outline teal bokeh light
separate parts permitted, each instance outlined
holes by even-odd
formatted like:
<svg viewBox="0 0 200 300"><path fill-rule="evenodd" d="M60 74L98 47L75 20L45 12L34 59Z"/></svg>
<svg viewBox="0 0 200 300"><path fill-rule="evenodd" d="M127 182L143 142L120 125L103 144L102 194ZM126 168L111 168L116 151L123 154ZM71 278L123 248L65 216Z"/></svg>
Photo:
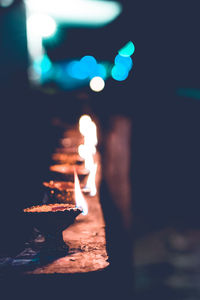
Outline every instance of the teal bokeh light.
<svg viewBox="0 0 200 300"><path fill-rule="evenodd" d="M126 57L130 56L134 53L135 49L135 47L132 41L129 41L126 45L121 48L118 52L121 56L125 56Z"/></svg>
<svg viewBox="0 0 200 300"><path fill-rule="evenodd" d="M112 78L118 81L123 81L127 79L129 73L127 69L124 65L120 64L118 65L114 65L111 71L111 74Z"/></svg>
<svg viewBox="0 0 200 300"><path fill-rule="evenodd" d="M46 54L44 55L40 58L34 61L33 66L34 70L39 74L45 73L49 71L51 69L52 65L52 64L48 56Z"/></svg>
<svg viewBox="0 0 200 300"><path fill-rule="evenodd" d="M133 63L131 57L127 56L128 57L122 56L119 54L115 57L115 65L121 65L119 64L123 65L129 72L131 70Z"/></svg>
<svg viewBox="0 0 200 300"><path fill-rule="evenodd" d="M97 75L95 76L103 77L101 78L106 79L107 75L107 71L105 66L101 64L98 64L97 69Z"/></svg>

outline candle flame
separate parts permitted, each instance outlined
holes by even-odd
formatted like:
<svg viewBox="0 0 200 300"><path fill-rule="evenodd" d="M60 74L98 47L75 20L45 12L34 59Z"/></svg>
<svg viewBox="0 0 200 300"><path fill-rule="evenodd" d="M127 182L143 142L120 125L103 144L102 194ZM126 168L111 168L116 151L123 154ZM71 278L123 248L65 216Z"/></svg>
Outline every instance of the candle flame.
<svg viewBox="0 0 200 300"><path fill-rule="evenodd" d="M97 192L95 179L96 175L97 167L97 163L93 164L93 165L90 170L90 174L89 174L86 186L86 188L89 188L90 190L90 194L91 196L95 196Z"/></svg>
<svg viewBox="0 0 200 300"><path fill-rule="evenodd" d="M75 198L76 206L77 208L81 208L82 209L82 213L83 215L87 215L88 213L88 207L84 197L81 190L80 184L77 173L74 167L74 177L75 193Z"/></svg>
<svg viewBox="0 0 200 300"><path fill-rule="evenodd" d="M87 130L89 126L92 121L90 116L88 115L82 115L79 120L79 129L82 135L85 136L86 133L87 135Z"/></svg>
<svg viewBox="0 0 200 300"><path fill-rule="evenodd" d="M84 115L80 117L79 122L79 128L80 132L84 137L84 144L90 146L88 147L93 147L97 145L97 131L95 123L94 123L89 115Z"/></svg>
<svg viewBox="0 0 200 300"><path fill-rule="evenodd" d="M82 115L79 121L79 129L81 133L84 137L84 144L79 145L78 150L79 155L84 159L85 159L85 168L89 170L90 172L86 186L86 187L90 189L90 195L92 196L96 195L96 186L95 179L97 167L97 164L94 163L94 159L93 156L96 152L97 138L97 129L95 124L92 120L90 116L86 115Z"/></svg>
<svg viewBox="0 0 200 300"><path fill-rule="evenodd" d="M89 170L90 171L94 164L93 155L94 154L96 153L96 149L95 147L93 148L87 147L86 145L82 144L80 146L79 144L78 150L79 156L85 160L85 168Z"/></svg>

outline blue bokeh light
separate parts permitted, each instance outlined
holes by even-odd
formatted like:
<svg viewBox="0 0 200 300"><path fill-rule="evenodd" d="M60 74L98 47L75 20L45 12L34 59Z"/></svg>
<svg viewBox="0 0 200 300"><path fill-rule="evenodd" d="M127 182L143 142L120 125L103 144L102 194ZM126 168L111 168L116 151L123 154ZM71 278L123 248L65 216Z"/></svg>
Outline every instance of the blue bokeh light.
<svg viewBox="0 0 200 300"><path fill-rule="evenodd" d="M67 71L70 76L76 79L84 80L85 79L88 77L88 73L86 69L85 71L84 63L83 65L80 61L73 61L69 63L67 67Z"/></svg>
<svg viewBox="0 0 200 300"><path fill-rule="evenodd" d="M123 81L127 79L129 72L125 66L121 64L117 65L114 65L111 71L111 74L112 78L118 81Z"/></svg>
<svg viewBox="0 0 200 300"><path fill-rule="evenodd" d="M133 63L131 57L127 56L128 57L122 56L119 54L115 57L115 65L119 66L117 65L121 64L122 65L129 71L131 70Z"/></svg>
<svg viewBox="0 0 200 300"><path fill-rule="evenodd" d="M81 58L80 62L86 67L84 68L89 68L93 70L96 68L97 64L97 63L96 59L92 56L88 56L90 55L86 56L83 56L85 57Z"/></svg>
<svg viewBox="0 0 200 300"><path fill-rule="evenodd" d="M89 78L93 78L91 77L97 76L100 71L96 60L93 56L85 56L79 61L73 61L68 64L67 69L68 74L72 77L78 79L83 80Z"/></svg>
<svg viewBox="0 0 200 300"><path fill-rule="evenodd" d="M33 66L34 70L39 74L45 73L49 71L51 69L52 65L52 64L48 56L46 54L44 55L40 58L34 61Z"/></svg>
<svg viewBox="0 0 200 300"><path fill-rule="evenodd" d="M104 65L100 64L98 64L97 69L97 75L95 76L103 77L101 78L106 79L107 75L106 67Z"/></svg>
<svg viewBox="0 0 200 300"><path fill-rule="evenodd" d="M92 70L89 71L89 78L92 79L94 77L98 76L103 78L104 79L106 78L107 74L106 68L101 64L96 64L96 67Z"/></svg>
<svg viewBox="0 0 200 300"><path fill-rule="evenodd" d="M91 79L96 76L102 77L104 80L107 76L107 72L106 68L103 64L97 63L96 59L92 56L85 56L79 61L71 61L71 62L67 64L67 66L66 70L69 76L76 79L82 80L89 79L87 80Z"/></svg>
<svg viewBox="0 0 200 300"><path fill-rule="evenodd" d="M88 76L85 76L91 78L97 75L98 69L98 65L96 59L92 56L87 55L89 56L85 56L80 60L80 64L82 71L83 69L86 75Z"/></svg>

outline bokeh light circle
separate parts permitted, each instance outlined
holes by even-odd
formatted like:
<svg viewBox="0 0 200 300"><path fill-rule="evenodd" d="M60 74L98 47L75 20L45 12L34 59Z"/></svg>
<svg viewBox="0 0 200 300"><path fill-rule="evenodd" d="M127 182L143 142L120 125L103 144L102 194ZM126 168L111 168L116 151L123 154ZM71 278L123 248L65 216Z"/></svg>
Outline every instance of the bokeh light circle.
<svg viewBox="0 0 200 300"><path fill-rule="evenodd" d="M115 65L117 65L122 64L126 69L127 67L127 69L129 72L132 67L133 63L131 57L127 56L128 57L124 56L121 56L119 53L115 58Z"/></svg>
<svg viewBox="0 0 200 300"><path fill-rule="evenodd" d="M100 76L96 76L92 78L89 84L91 89L96 92L99 92L103 90L105 86L105 81Z"/></svg>
<svg viewBox="0 0 200 300"><path fill-rule="evenodd" d="M127 69L127 68L120 64L121 65L114 65L111 71L111 74L112 78L118 81L122 81L126 79L127 79L129 73Z"/></svg>
<svg viewBox="0 0 200 300"><path fill-rule="evenodd" d="M38 35L44 37L48 37L52 36L55 32L57 28L57 25L54 19L48 15L44 14L32 14L27 20L27 26L28 30L33 36L37 34Z"/></svg>

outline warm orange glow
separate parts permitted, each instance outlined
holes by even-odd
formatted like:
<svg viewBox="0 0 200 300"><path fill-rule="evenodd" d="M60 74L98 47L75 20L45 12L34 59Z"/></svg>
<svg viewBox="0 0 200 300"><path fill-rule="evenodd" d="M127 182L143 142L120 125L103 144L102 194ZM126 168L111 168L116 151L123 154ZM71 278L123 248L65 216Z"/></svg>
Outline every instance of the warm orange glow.
<svg viewBox="0 0 200 300"><path fill-rule="evenodd" d="M72 145L72 143L70 138L63 138L61 141L62 146L67 147L73 146Z"/></svg>
<svg viewBox="0 0 200 300"><path fill-rule="evenodd" d="M88 213L88 209L87 202L86 202L81 190L80 184L75 168L74 169L74 179L75 193L74 191L75 195L75 200L76 206L77 208L81 208L82 209L82 213L83 215L87 215Z"/></svg>

